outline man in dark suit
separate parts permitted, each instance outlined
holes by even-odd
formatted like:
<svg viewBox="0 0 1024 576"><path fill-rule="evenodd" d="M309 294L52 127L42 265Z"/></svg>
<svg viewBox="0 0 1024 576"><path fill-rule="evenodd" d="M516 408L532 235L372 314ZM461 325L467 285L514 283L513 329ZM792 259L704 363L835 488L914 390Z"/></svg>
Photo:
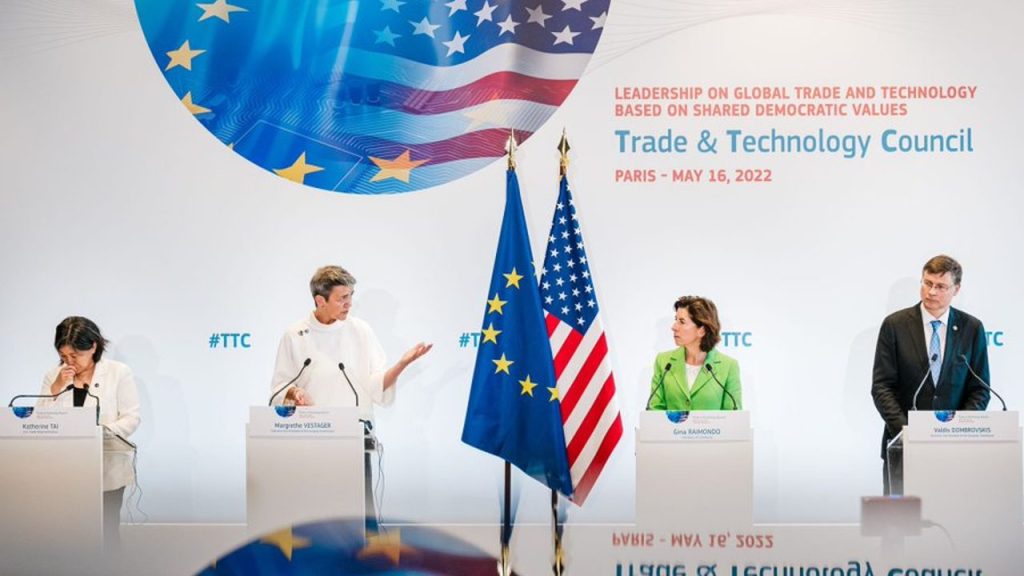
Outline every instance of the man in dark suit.
<svg viewBox="0 0 1024 576"><path fill-rule="evenodd" d="M877 342L874 361L872 391L875 406L885 422L882 444L884 494L902 494L902 453L893 455L891 486L887 445L906 426L908 410L985 410L989 400L989 393L969 371L968 364L980 378L989 384L989 369L985 330L980 320L951 306L952 299L958 294L962 277L962 266L950 256L940 255L930 259L923 267L919 304L890 314L882 323Z"/></svg>

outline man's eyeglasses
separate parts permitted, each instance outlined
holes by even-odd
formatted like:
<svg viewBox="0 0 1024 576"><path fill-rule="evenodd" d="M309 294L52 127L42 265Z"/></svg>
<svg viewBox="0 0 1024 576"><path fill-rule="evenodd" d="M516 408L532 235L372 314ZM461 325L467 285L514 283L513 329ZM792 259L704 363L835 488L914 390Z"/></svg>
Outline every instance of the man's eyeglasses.
<svg viewBox="0 0 1024 576"><path fill-rule="evenodd" d="M939 283L934 283L926 279L921 281L921 285L928 291L934 290L938 293L943 294L948 292L954 287L951 285Z"/></svg>

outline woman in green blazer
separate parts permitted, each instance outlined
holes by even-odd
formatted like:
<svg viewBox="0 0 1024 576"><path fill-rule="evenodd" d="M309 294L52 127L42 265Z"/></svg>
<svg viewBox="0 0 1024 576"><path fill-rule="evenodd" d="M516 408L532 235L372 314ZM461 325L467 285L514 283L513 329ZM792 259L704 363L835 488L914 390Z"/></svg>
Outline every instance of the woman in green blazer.
<svg viewBox="0 0 1024 576"><path fill-rule="evenodd" d="M660 353L656 357L647 409L691 411L698 410L742 410L742 399L739 367L736 360L718 351L714 346L720 342L720 324L715 304L708 299L696 296L684 296L675 301L675 319L672 330L677 349Z"/></svg>

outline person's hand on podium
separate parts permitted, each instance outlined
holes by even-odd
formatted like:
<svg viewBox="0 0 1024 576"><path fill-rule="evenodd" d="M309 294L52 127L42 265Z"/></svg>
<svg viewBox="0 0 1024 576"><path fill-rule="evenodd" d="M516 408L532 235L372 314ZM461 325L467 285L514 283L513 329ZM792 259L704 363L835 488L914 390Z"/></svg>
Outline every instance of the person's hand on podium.
<svg viewBox="0 0 1024 576"><path fill-rule="evenodd" d="M286 404L290 403L296 406L309 406L313 405L312 399L309 396L304 390L296 386L288 390L285 397L285 402Z"/></svg>

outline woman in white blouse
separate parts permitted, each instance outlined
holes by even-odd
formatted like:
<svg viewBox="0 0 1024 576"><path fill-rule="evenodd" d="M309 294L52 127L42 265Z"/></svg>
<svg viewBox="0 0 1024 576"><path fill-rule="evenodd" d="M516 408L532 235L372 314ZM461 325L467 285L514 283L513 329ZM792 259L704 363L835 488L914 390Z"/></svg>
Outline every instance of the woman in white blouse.
<svg viewBox="0 0 1024 576"><path fill-rule="evenodd" d="M43 394L60 395L56 398L42 400L39 406L96 408L98 403L98 421L104 428L103 472L104 508L104 536L107 547L116 548L119 543L120 512L126 486L135 482L134 461L134 446L127 439L140 424L138 393L131 371L125 364L102 358L107 343L96 324L87 318L73 316L65 319L56 327L54 345L61 363L48 371L43 378ZM69 385L74 386L62 395Z"/></svg>

